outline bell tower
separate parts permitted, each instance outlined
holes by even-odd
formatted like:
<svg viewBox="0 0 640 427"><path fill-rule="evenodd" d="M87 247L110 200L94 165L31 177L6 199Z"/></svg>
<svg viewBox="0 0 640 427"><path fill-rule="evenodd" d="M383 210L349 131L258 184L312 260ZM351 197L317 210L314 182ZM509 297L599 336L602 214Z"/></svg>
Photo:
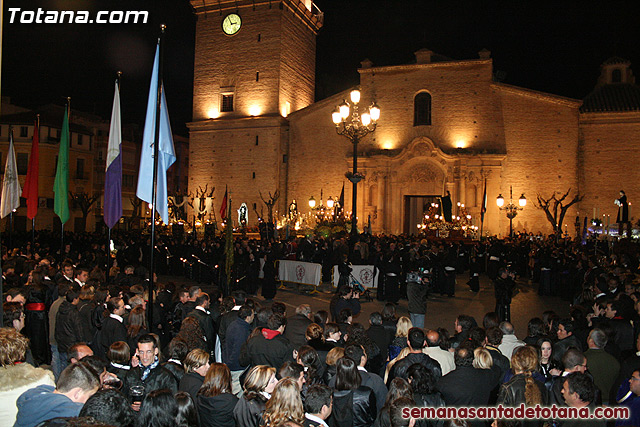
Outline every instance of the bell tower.
<svg viewBox="0 0 640 427"><path fill-rule="evenodd" d="M216 186L214 207L220 205L226 184L232 193L233 207L246 202L251 214L261 206L259 191L263 193L280 189L281 194L286 194L286 175L289 145L287 115L314 103L316 36L323 23L323 13L309 0L190 0L197 15L194 70L193 121L188 124L190 131L190 192L206 184ZM249 216L249 226L255 225L257 218L254 214Z"/></svg>

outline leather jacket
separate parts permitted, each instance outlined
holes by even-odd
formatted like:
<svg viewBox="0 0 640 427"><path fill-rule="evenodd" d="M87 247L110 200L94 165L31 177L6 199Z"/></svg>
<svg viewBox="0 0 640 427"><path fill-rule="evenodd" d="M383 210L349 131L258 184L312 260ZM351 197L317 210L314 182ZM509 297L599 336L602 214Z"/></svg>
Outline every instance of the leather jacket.
<svg viewBox="0 0 640 427"><path fill-rule="evenodd" d="M353 390L335 390L333 396L333 408L332 415L329 420L331 427L342 427L346 426L361 427L369 427L374 423L377 412L375 395L369 387L362 386Z"/></svg>

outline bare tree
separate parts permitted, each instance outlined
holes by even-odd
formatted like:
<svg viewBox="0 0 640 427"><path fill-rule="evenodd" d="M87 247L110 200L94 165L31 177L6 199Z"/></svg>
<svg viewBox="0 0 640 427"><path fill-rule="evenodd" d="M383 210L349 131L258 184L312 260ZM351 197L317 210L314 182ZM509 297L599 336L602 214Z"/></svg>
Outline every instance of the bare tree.
<svg viewBox="0 0 640 427"><path fill-rule="evenodd" d="M132 208L132 215L127 219L128 225L128 229L131 229L132 224L137 223L137 227L141 226L139 221L142 217L142 209L143 201L136 196L132 196L134 197L130 197L130 201Z"/></svg>
<svg viewBox="0 0 640 427"><path fill-rule="evenodd" d="M87 192L75 192L77 193L70 192L71 198L75 206L81 210L83 219L82 228L83 229L79 231L86 231L86 224L88 216L92 209L92 207L98 199L100 197L97 195L90 196Z"/></svg>
<svg viewBox="0 0 640 427"><path fill-rule="evenodd" d="M552 196L548 198L544 198L539 194L537 194L537 203L535 206L545 212L547 219L551 224L555 233L558 234L562 234L562 224L567 211L572 205L581 201L585 196L578 193L570 200L566 200L571 191L571 187L566 192L558 198L557 195L562 194L559 192L554 192Z"/></svg>
<svg viewBox="0 0 640 427"><path fill-rule="evenodd" d="M273 223L273 207L280 196L279 189L276 189L276 190L272 196L270 191L269 194L269 198L268 202L262 195L260 191L259 193L261 198L267 207L268 211L268 221L269 223Z"/></svg>

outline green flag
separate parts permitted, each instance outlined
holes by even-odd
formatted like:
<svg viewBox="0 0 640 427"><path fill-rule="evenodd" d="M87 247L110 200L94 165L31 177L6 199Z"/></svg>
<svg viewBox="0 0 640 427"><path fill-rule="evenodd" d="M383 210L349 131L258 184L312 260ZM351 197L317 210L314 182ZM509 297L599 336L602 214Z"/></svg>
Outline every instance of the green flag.
<svg viewBox="0 0 640 427"><path fill-rule="evenodd" d="M65 114L64 114L56 172L53 190L55 194L54 203L54 211L60 218L62 224L66 223L70 217L68 201L69 188L69 133L68 108L65 108Z"/></svg>

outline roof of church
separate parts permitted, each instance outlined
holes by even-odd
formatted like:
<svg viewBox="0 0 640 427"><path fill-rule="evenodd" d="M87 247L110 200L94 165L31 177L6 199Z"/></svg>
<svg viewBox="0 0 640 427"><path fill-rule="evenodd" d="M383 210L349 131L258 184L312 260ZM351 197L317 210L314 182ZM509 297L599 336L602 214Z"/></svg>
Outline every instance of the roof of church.
<svg viewBox="0 0 640 427"><path fill-rule="evenodd" d="M640 110L640 87L633 84L623 83L616 83L612 84L608 84L596 87L593 91L584 98L583 104L580 108L580 112L615 112L636 111Z"/></svg>
<svg viewBox="0 0 640 427"><path fill-rule="evenodd" d="M609 58L601 65L606 65L625 64L630 64L630 61L623 58L616 56L614 56Z"/></svg>

